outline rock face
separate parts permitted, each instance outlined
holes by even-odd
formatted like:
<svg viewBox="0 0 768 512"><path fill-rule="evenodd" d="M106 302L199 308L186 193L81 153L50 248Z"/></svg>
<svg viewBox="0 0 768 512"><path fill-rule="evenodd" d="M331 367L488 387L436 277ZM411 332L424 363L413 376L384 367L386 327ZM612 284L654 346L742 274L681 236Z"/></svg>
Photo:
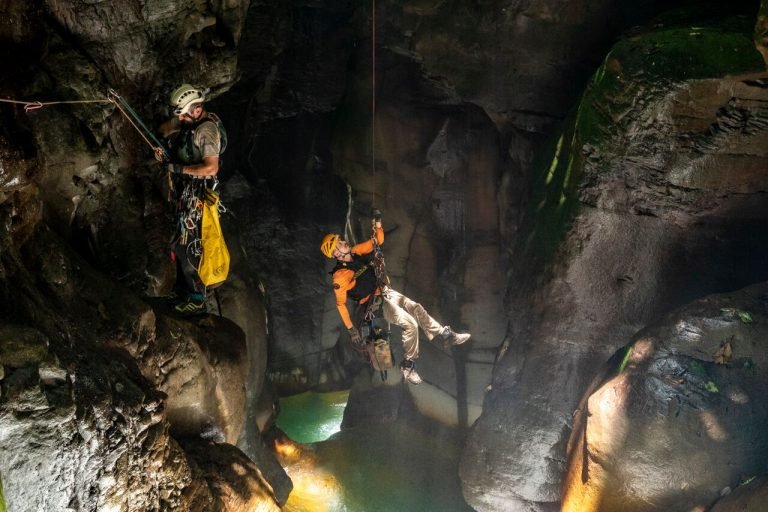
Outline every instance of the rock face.
<svg viewBox="0 0 768 512"><path fill-rule="evenodd" d="M734 488L747 479L763 471L768 442L768 433L761 427L768 415L768 406L763 399L768 388L768 354L764 345L766 302L768 298L768 285L762 284L737 292L706 297L673 313L657 325L644 330L627 346L618 351L601 370L586 392L574 414L573 430L568 443L567 475L564 482L562 511L609 511L618 510L655 511L706 508L720 496L722 490Z"/></svg>
<svg viewBox="0 0 768 512"><path fill-rule="evenodd" d="M266 510L278 510L272 488L285 500L284 475L270 470L270 485L254 471L218 475L212 482L195 459L177 444L172 435L236 442L243 430L245 411L245 348L242 331L229 321L209 318L200 325L165 317L93 269L63 246L57 237L43 231L32 236L24 248L24 264L13 246L7 246L2 254L3 271L10 278L2 283L3 296L14 294L15 300L4 303L3 315L12 315L16 322L35 317L38 329L5 320L0 331L0 444L4 454L0 464L8 510L85 510L96 507L115 510L237 510L239 500L222 499L216 489L232 486L244 502L257 503ZM245 456L232 446L219 448L222 464L227 454L240 465ZM39 269L33 281L29 269ZM40 487L40 480L52 484Z"/></svg>
<svg viewBox="0 0 768 512"><path fill-rule="evenodd" d="M0 30L8 72L1 88L3 98L75 101L93 100L97 103L51 105L27 112L18 105L2 104L0 136L0 410L0 468L8 510L240 510L243 506L275 511L290 491L290 480L261 446L255 411L264 378L266 325L257 319L264 306L257 289L224 295L222 311L242 324L210 316L199 324L170 317L165 306L141 301L138 294L162 295L172 284L174 276L166 255L171 221L166 216L159 169L145 145L125 118L105 98L110 87L124 95L148 124L161 117L167 93L182 79L214 87L214 95L229 87L236 76L236 48L245 18L246 2L212 6L204 3L170 2L149 7L129 2L40 3L9 2ZM245 471L222 472L207 457L216 452L219 463ZM264 476L234 444L238 443L264 467ZM247 317L236 311L244 306L252 309ZM246 405L246 383L254 400Z"/></svg>
<svg viewBox="0 0 768 512"><path fill-rule="evenodd" d="M127 365L113 354L89 352L78 361L76 371L63 367L47 349L47 339L41 332L21 327L15 328L5 327L1 333L0 346L4 371L0 409L0 446L4 455L0 463L8 510L75 510L100 509L123 510L202 509L211 500L207 488L194 474L181 448L169 437L167 424L163 420L161 396L151 391L139 375L131 375Z"/></svg>
<svg viewBox="0 0 768 512"><path fill-rule="evenodd" d="M5 327L0 335L0 350L4 371L0 404L0 447L4 455L0 464L8 510L114 510L119 511L204 510L237 511L248 505L249 510L279 510L270 488L247 457L233 446L224 444L183 450L169 434L169 424L164 417L162 394L154 392L120 352L88 351L64 368L46 348L43 334L29 329ZM222 471L210 462L214 453L218 464L248 469L244 471ZM27 349L18 349L23 342Z"/></svg>
<svg viewBox="0 0 768 512"><path fill-rule="evenodd" d="M598 365L618 349L617 341L629 338L655 316L708 292L737 288L768 278L760 259L766 247L763 192L768 186L765 175L767 131L763 75L735 74L760 71L763 64L752 43L751 22L746 18L732 19L716 28L677 19L652 32L634 31L616 45L593 80L567 128L553 141L550 158L540 161L530 198L530 209L513 258L517 263L507 297L513 327L481 417L469 437L461 470L467 500L477 510L541 509L556 508L565 464L565 443L572 424L572 411Z"/></svg>
<svg viewBox="0 0 768 512"><path fill-rule="evenodd" d="M754 480L748 481L720 500L711 508L711 512L757 512L763 508L768 500L768 493L767 478L763 477Z"/></svg>

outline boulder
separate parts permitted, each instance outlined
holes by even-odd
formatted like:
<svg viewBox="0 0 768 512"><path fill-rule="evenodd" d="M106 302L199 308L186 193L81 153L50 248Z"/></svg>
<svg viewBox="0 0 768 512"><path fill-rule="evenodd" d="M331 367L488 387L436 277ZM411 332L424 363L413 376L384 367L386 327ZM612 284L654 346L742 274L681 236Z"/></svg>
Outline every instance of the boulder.
<svg viewBox="0 0 768 512"><path fill-rule="evenodd" d="M168 424L164 420L161 396L152 391L128 361L115 354L81 348L81 353L67 365L43 365L28 358L23 366L8 365L1 384L3 392L0 401L0 464L6 503L10 510L58 510L75 509L150 510L167 509L204 510L211 499L202 480L195 478L182 450L168 434Z"/></svg>
<svg viewBox="0 0 768 512"><path fill-rule="evenodd" d="M705 510L723 494L764 469L764 461L768 453L768 434L762 426L768 418L768 406L764 399L768 390L768 349L763 342L768 333L768 284L760 284L736 292L709 296L671 313L660 322L640 332L630 344L618 351L598 373L574 413L574 427L568 443L566 476L564 481L562 511L636 511Z"/></svg>

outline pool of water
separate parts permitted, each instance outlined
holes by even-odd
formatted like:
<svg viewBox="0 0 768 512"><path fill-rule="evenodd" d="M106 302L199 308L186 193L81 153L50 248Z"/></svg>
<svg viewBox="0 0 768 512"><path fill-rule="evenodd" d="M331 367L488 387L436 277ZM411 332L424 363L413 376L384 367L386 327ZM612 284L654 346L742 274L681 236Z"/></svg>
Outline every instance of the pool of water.
<svg viewBox="0 0 768 512"><path fill-rule="evenodd" d="M458 431L423 418L401 418L397 421L338 431L347 393L311 393L282 400L277 425L297 443L293 459L281 461L295 484L284 511L289 512L469 512L473 510L464 501L458 476L458 465L464 438ZM328 438L328 432L337 431Z"/></svg>
<svg viewBox="0 0 768 512"><path fill-rule="evenodd" d="M336 391L338 392L320 393L308 392L280 399L280 411L276 422L278 427L283 431L293 440L299 443L311 443L324 441L339 431L348 397L349 391Z"/></svg>

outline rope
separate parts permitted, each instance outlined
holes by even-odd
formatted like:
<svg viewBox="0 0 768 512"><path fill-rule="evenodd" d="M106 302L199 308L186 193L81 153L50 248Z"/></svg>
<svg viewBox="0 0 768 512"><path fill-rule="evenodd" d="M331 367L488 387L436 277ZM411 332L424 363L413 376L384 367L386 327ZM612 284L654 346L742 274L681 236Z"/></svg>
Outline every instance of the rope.
<svg viewBox="0 0 768 512"><path fill-rule="evenodd" d="M375 208L376 192L376 181L375 176L376 172L375 157L375 141L376 143L375 130L376 102L376 5L375 0L371 0L372 9L371 24L371 30L372 34L371 43L371 68L372 80L371 103L371 155L372 180L373 184L372 191L372 208Z"/></svg>
<svg viewBox="0 0 768 512"><path fill-rule="evenodd" d="M46 106L64 104L99 104L110 103L114 104L123 115L137 131L153 151L158 159L168 159L167 153L162 144L153 134L151 130L144 124L136 113L125 100L110 88L107 98L100 99L80 100L68 100L41 102L42 101L23 101L4 98L0 98L0 103L4 103L24 105L24 111L28 113ZM154 140L155 146L144 133Z"/></svg>
<svg viewBox="0 0 768 512"><path fill-rule="evenodd" d="M110 89L109 92L110 99L114 98L118 102L112 101L116 105L136 129L152 149L155 154L162 160L163 156L166 160L171 160L170 159L162 144L148 127L143 123L138 115L131 107L125 99L112 89ZM153 146L144 134L145 132L157 146ZM140 125L144 132L140 130L133 121L134 120ZM130 118L123 109L124 107L130 114Z"/></svg>
<svg viewBox="0 0 768 512"><path fill-rule="evenodd" d="M345 240L350 241L352 245L356 245L356 239L352 225L351 218L352 214L352 210L354 202L352 196L352 186L348 183L346 184L348 199L348 205L346 217L344 230L344 234Z"/></svg>
<svg viewBox="0 0 768 512"><path fill-rule="evenodd" d="M96 103L109 103L113 101L107 98L103 99L85 100L54 101L47 102L35 101L22 101L0 98L0 102L7 103L24 105L25 112L29 112L46 106L58 104L73 104Z"/></svg>

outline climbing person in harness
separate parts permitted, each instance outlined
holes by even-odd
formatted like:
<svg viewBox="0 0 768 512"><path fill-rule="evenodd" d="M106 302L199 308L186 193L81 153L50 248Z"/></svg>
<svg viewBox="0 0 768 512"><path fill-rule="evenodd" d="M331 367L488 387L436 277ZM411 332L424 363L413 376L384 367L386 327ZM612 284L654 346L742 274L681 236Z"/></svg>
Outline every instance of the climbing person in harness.
<svg viewBox="0 0 768 512"><path fill-rule="evenodd" d="M207 190L215 190L218 183L219 157L224 148L225 133L218 116L205 110L206 90L187 84L182 84L170 94L169 103L174 115L160 126L159 132L167 142L171 162L167 162L171 180L172 199L175 207L176 231L171 243L172 254L183 275L186 288L180 295L181 299L174 307L175 312L185 315L205 313L206 287L198 273L202 253L201 230L202 213Z"/></svg>
<svg viewBox="0 0 768 512"><path fill-rule="evenodd" d="M376 246L384 243L384 236L380 213L374 215L373 223L374 235L370 240L351 246L338 234L327 234L322 240L321 251L327 258L336 258L336 265L332 271L336 303L342 322L350 335L353 345L362 345L362 339L359 331L352 321L347 305L347 299L351 298L360 304L365 304L379 296L383 299L383 315L387 321L401 327L404 352L404 358L399 367L405 380L412 384L420 384L422 380L415 368L415 361L419 355L419 326L425 332L429 340L441 342L445 348L465 343L470 337L470 333L455 333L450 326L443 326L430 316L423 306L395 290L377 278L371 258Z"/></svg>

